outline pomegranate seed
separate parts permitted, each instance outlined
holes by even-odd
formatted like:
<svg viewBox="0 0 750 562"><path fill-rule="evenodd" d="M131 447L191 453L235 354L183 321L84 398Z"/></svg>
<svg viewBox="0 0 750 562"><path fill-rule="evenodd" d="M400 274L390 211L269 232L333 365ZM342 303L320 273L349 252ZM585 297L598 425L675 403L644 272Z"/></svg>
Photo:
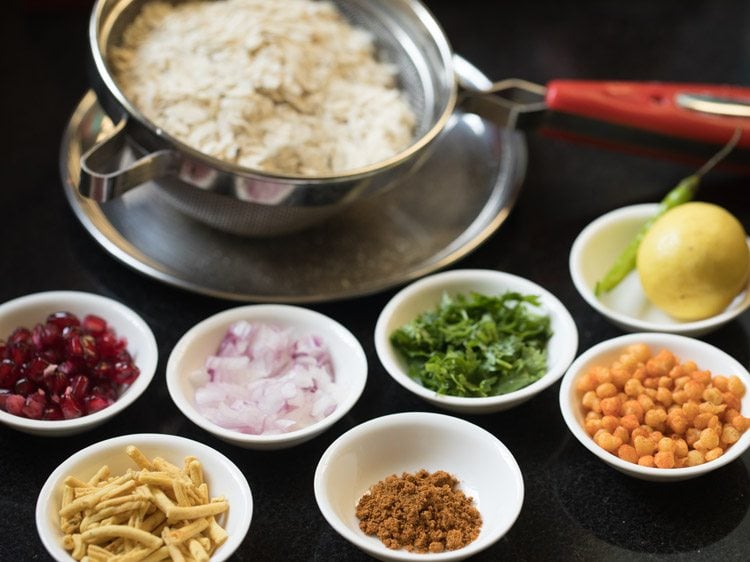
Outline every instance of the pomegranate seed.
<svg viewBox="0 0 750 562"><path fill-rule="evenodd" d="M108 326L106 321L102 318L95 315L91 314L84 317L82 324L85 331L91 334L96 335L106 332Z"/></svg>
<svg viewBox="0 0 750 562"><path fill-rule="evenodd" d="M64 340L74 336L79 336L84 333L82 329L81 329L80 325L69 325L62 328L61 336Z"/></svg>
<svg viewBox="0 0 750 562"><path fill-rule="evenodd" d="M14 385L14 389L15 393L23 396L27 396L33 393L35 393L38 387L34 382L27 378L19 378Z"/></svg>
<svg viewBox="0 0 750 562"><path fill-rule="evenodd" d="M132 383L139 375L139 371L136 366L129 362L119 362L114 365L114 381L119 384L128 385Z"/></svg>
<svg viewBox="0 0 750 562"><path fill-rule="evenodd" d="M26 398L26 400L22 412L25 416L31 419L41 419L46 405L46 397L42 394L32 394Z"/></svg>
<svg viewBox="0 0 750 562"><path fill-rule="evenodd" d="M44 325L40 324L36 324L32 331L32 343L35 349L40 350L45 347L43 342L44 338Z"/></svg>
<svg viewBox="0 0 750 562"><path fill-rule="evenodd" d="M104 362L99 362L93 367L92 372L93 376L98 379L108 379L112 377L113 373L113 367L110 363Z"/></svg>
<svg viewBox="0 0 750 562"><path fill-rule="evenodd" d="M23 408L25 404L25 398L19 395L15 394L9 394L6 399L5 404L5 408L8 413L15 415L21 415Z"/></svg>
<svg viewBox="0 0 750 562"><path fill-rule="evenodd" d="M27 365L25 373L28 378L37 383L41 383L45 370L49 367L50 363L41 357L34 357Z"/></svg>
<svg viewBox="0 0 750 562"><path fill-rule="evenodd" d="M23 342L17 342L12 344L8 346L9 357L12 361L18 365L20 365L28 361L30 357L32 351L32 347L28 344Z"/></svg>
<svg viewBox="0 0 750 562"><path fill-rule="evenodd" d="M70 419L77 418L83 416L83 409L71 394L66 394L60 398L60 406L64 419Z"/></svg>
<svg viewBox="0 0 750 562"><path fill-rule="evenodd" d="M97 363L99 354L97 349L96 342L95 338L90 335L80 336L79 340L82 347L83 357L86 363L90 365L93 365Z"/></svg>
<svg viewBox="0 0 750 562"><path fill-rule="evenodd" d="M49 363L56 364L60 363L63 357L62 353L56 349L46 349L38 355Z"/></svg>
<svg viewBox="0 0 750 562"><path fill-rule="evenodd" d="M34 346L37 350L41 350L59 345L61 336L61 329L54 324L47 323L45 324L37 324L32 331L32 341Z"/></svg>
<svg viewBox="0 0 750 562"><path fill-rule="evenodd" d="M87 397L90 384L90 381L88 377L84 375L78 375L73 377L70 382L71 392L75 399L79 401L83 401Z"/></svg>
<svg viewBox="0 0 750 562"><path fill-rule="evenodd" d="M94 395L94 394L103 396L112 400L116 400L118 395L117 390L113 382L109 380L100 380L91 390L91 394Z"/></svg>
<svg viewBox="0 0 750 562"><path fill-rule="evenodd" d="M48 316L46 320L47 323L57 326L60 330L64 330L66 327L75 326L79 326L80 322L77 316L71 313L63 311L56 312Z"/></svg>
<svg viewBox="0 0 750 562"><path fill-rule="evenodd" d="M132 358L130 354L127 350L123 348L117 353L116 358L116 362L128 362L128 363L132 362Z"/></svg>
<svg viewBox="0 0 750 562"><path fill-rule="evenodd" d="M83 347L80 336L72 336L66 339L66 349L65 349L69 356L78 357L83 357L84 353Z"/></svg>
<svg viewBox="0 0 750 562"><path fill-rule="evenodd" d="M10 359L3 359L0 363L0 388L10 389L13 386L20 375L17 365Z"/></svg>
<svg viewBox="0 0 750 562"><path fill-rule="evenodd" d="M62 372L58 369L44 376L43 385L52 394L57 394L59 395L63 393L69 384L69 378Z"/></svg>
<svg viewBox="0 0 750 562"><path fill-rule="evenodd" d="M102 396L96 395L92 395L85 398L84 404L86 409L86 413L89 414L99 411L107 407L114 402Z"/></svg>
<svg viewBox="0 0 750 562"><path fill-rule="evenodd" d="M79 371L83 370L81 362L74 359L64 361L58 365L57 370L62 373L67 377L71 377L78 373Z"/></svg>
<svg viewBox="0 0 750 562"><path fill-rule="evenodd" d="M119 351L118 342L116 336L111 331L107 331L99 336L97 339L99 350L101 357L107 359L113 359Z"/></svg>
<svg viewBox="0 0 750 562"><path fill-rule="evenodd" d="M32 342L32 335L30 330L26 328L16 328L8 339L8 344L20 343L24 343L28 344Z"/></svg>
<svg viewBox="0 0 750 562"><path fill-rule="evenodd" d="M59 420L63 419L63 415L61 409L59 405L53 402L48 402L48 403L44 410L43 415L43 419L48 420Z"/></svg>

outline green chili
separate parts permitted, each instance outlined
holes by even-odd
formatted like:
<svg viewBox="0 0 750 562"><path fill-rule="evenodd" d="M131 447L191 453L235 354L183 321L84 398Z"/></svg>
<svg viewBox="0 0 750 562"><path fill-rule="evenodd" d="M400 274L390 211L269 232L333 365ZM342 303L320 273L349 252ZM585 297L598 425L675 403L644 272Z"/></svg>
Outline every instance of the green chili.
<svg viewBox="0 0 750 562"><path fill-rule="evenodd" d="M716 165L734 148L740 137L739 128L727 144L694 174L683 179L662 199L655 215L650 218L639 230L602 279L597 282L594 290L597 297L614 289L636 266L636 259L639 246L645 235L658 218L674 207L690 201L694 198L703 176Z"/></svg>
<svg viewBox="0 0 750 562"><path fill-rule="evenodd" d="M650 218L642 226L602 279L595 284L595 295L599 296L614 289L636 266L637 251L642 240L655 221L670 209L689 201L694 197L700 182L700 175L691 175L680 181L678 185L669 192L660 203L656 214Z"/></svg>

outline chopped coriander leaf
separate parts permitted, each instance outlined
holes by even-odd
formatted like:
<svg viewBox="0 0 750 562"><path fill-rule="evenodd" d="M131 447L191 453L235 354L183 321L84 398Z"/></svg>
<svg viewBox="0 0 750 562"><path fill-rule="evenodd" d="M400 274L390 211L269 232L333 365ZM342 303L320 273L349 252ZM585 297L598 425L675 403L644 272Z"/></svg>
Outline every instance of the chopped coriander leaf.
<svg viewBox="0 0 750 562"><path fill-rule="evenodd" d="M529 308L539 306L539 296L508 292L495 297L473 292L467 295L443 295L440 304L433 310L427 311L391 334L391 342L407 361L409 376L440 394L471 397L486 397L508 393L527 386L542 377L547 369L547 344L552 335L549 316L535 313Z"/></svg>

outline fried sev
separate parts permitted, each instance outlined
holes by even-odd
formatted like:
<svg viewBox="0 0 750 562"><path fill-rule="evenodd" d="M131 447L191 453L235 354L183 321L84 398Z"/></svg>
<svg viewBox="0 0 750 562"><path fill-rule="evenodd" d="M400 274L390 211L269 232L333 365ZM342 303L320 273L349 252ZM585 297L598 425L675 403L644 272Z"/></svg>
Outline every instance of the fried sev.
<svg viewBox="0 0 750 562"><path fill-rule="evenodd" d="M61 507L59 511L60 526L65 535L62 543L75 560L87 562L156 562L162 560L193 562L207 562L216 549L227 540L228 535L215 518L228 511L228 503L224 497L210 498L201 463L196 457L185 457L182 469L159 457L148 459L136 446L126 447L126 453L139 469L129 469L124 475L112 476L108 466L101 467L87 482L71 476L65 479Z"/></svg>

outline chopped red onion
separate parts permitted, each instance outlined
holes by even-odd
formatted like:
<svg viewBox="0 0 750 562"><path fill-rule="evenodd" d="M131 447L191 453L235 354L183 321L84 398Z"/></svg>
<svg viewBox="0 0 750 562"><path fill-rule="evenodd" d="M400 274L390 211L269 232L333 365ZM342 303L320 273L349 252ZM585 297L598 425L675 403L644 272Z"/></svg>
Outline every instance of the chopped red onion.
<svg viewBox="0 0 750 562"><path fill-rule="evenodd" d="M196 387L195 402L200 413L221 427L249 434L279 434L303 428L323 419L336 409L339 389L336 383L331 355L323 339L316 335L295 336L293 329L266 324L241 321L231 325L220 344L216 354L208 357L202 370L193 374L192 379Z"/></svg>

